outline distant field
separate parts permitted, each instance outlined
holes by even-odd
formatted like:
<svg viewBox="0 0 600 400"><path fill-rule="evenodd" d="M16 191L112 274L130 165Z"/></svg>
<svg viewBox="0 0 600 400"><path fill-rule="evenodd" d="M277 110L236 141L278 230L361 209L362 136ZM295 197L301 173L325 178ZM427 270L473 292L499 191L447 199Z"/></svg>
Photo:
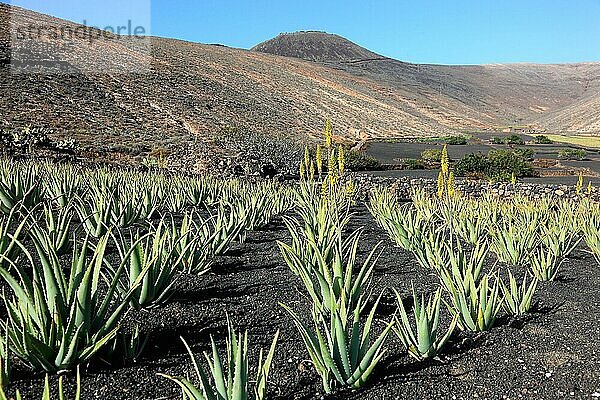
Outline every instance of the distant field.
<svg viewBox="0 0 600 400"><path fill-rule="evenodd" d="M565 136L559 135L547 134L546 136L553 141L591 148L596 148L600 149L600 137L596 136Z"/></svg>

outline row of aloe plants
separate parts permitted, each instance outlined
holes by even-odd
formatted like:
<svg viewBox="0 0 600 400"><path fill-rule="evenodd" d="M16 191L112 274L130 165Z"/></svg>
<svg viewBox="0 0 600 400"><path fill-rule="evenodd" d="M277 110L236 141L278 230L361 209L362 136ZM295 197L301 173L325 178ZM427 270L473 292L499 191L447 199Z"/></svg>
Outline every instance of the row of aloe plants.
<svg viewBox="0 0 600 400"><path fill-rule="evenodd" d="M564 262L583 240L588 245L587 251L600 262L598 247L600 243L600 206L586 199L576 201L545 198L536 200L518 196L506 201L487 194L478 199L451 197L441 198L429 195L422 191L415 192L411 203L400 205L391 190L383 188L372 190L368 207L376 220L397 246L412 253L421 269L438 277L441 286L428 301L414 293L414 313L417 329L417 335L411 333L407 314L401 302L399 306L402 325L399 332L410 353L418 359L436 352L447 337L443 336L437 345L431 343L431 332L436 327L441 302L445 303L454 321L461 330L478 332L490 329L503 308L508 315L520 316L531 311L538 282L555 280ZM524 277L518 281L513 274L514 270ZM502 279L500 265L506 270Z"/></svg>
<svg viewBox="0 0 600 400"><path fill-rule="evenodd" d="M247 182L233 179L197 178L48 164L30 162L16 163L0 159L0 274L10 291L1 295L8 317L0 324L3 338L0 348L0 392L5 398L13 356L32 369L54 373L69 370L95 359L138 357L145 343L138 330L126 334L121 329L121 321L128 312L157 306L169 300L178 277L184 274L205 274L215 267L216 258L227 251L233 241L244 241L248 231L262 228L289 208L290 189L273 182ZM236 337L231 326L228 347L235 356L232 379L237 380L244 370L236 358L247 355L247 338ZM275 342L261 365L257 393L264 393L270 363L273 356ZM107 257L108 248L116 248L119 257ZM205 398L218 398L209 390ZM213 366L220 364L221 360L213 359Z"/></svg>

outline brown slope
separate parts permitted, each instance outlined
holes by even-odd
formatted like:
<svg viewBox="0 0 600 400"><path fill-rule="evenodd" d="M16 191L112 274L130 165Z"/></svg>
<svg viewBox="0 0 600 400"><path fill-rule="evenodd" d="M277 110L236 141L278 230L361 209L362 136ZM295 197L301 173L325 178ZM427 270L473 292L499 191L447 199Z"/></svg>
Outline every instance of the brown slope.
<svg viewBox="0 0 600 400"><path fill-rule="evenodd" d="M6 32L11 9L30 20L60 26L67 22L0 4L0 54L4 54L4 60L0 65L0 122L11 127L32 124L50 127L63 134L76 135L80 143L94 149L104 146L134 152L146 151L156 146L170 147L196 139L208 140L227 126L260 133L302 137L319 135L325 117L331 117L338 133L355 140L364 137L399 137L445 134L490 128L511 121L527 122L534 115L574 104L597 85L597 63L586 66L502 66L456 67L413 65L387 59L356 60L356 50L334 53L344 60L319 64L298 59L256 52L157 38L152 38L151 73L135 75L79 73L68 75L11 75L6 54L11 46ZM147 56L132 45L108 41L94 51L136 59Z"/></svg>
<svg viewBox="0 0 600 400"><path fill-rule="evenodd" d="M600 141L600 90L599 92L589 95L568 106L557 111L541 117L537 123L538 125L546 127L550 130L565 133L591 133L599 136L598 140Z"/></svg>
<svg viewBox="0 0 600 400"><path fill-rule="evenodd" d="M521 64L469 66L418 65L398 61L373 54L364 54L362 59L355 57L324 58L305 53L304 48L311 49L318 48L321 54L335 54L338 46L344 49L351 46L354 54L361 54L360 47L350 42L339 41L334 34L328 42L326 33L316 37L313 33L300 33L281 35L255 47L254 50L318 61L325 65L376 81L393 89L410 90L419 103L434 106L432 112L437 112L436 103L450 104L456 117L463 115L470 109L477 110L476 119L498 125L514 125L529 124L538 125L539 129L570 130L575 125L584 132L597 130L596 125L586 123L586 113L594 114L592 110L586 108L582 101L600 90L600 63L589 63L554 65ZM584 108L574 124L565 119L565 109L581 103ZM553 122L547 126L543 125L545 120Z"/></svg>
<svg viewBox="0 0 600 400"><path fill-rule="evenodd" d="M432 133L448 133L469 127L487 128L489 122L479 120L474 109L457 116L452 104L439 103L433 106L415 101L410 91L394 90L372 80L300 60L217 46L202 45L167 39L153 38L152 49L152 74L118 75L80 73L71 75L11 75L7 65L3 64L0 77L2 120L9 125L45 125L66 133L79 133L81 142L96 145L109 142L124 146L151 146L156 143L169 143L197 135L205 136L229 125L262 132L289 135L317 135L326 117L332 118L339 133L356 139L361 136L416 136ZM30 20L40 20L46 25L60 25L66 22L16 8ZM10 7L1 5L0 13L5 28ZM0 42L5 49L11 44L5 34ZM111 52L119 52L119 46L108 43ZM123 48L121 52L132 52L131 48Z"/></svg>

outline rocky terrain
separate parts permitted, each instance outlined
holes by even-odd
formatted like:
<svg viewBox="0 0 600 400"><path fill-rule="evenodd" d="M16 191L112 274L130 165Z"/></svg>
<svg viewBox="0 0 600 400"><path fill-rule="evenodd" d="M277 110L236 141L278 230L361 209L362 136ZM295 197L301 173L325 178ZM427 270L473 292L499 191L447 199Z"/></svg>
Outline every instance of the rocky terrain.
<svg viewBox="0 0 600 400"><path fill-rule="evenodd" d="M405 138L497 129L502 126L531 125L531 129L596 133L600 131L597 103L600 99L600 63L565 65L519 65L451 66L413 65L379 56L338 36L309 32L281 36L257 47L252 51L151 37L151 51L108 38L94 46L95 56L107 54L126 60L146 60L150 70L140 74L92 73L71 65L68 74L11 74L10 63L11 45L9 24L11 17L45 26L77 26L69 22L0 4L0 128L13 129L30 125L50 129L57 138L76 138L78 151L85 157L103 157L128 162L158 150L177 155L172 161L191 160L198 171L213 167L215 154L238 154L243 151L244 134L265 136L265 143L298 142L321 135L326 117L332 118L336 135L354 142L369 138L401 137ZM237 145L224 149L221 145L223 132L239 131ZM57 44L52 37L40 37L40 46ZM73 46L86 47L75 37Z"/></svg>

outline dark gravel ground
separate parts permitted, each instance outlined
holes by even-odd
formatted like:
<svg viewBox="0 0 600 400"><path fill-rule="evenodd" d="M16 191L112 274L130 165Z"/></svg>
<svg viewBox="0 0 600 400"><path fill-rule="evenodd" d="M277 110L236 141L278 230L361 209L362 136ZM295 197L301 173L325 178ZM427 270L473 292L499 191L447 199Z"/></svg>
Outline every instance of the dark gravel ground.
<svg viewBox="0 0 600 400"><path fill-rule="evenodd" d="M312 368L298 333L278 303L283 302L300 311L308 309L302 289L280 256L275 241L288 239L287 232L279 220L263 231L251 233L247 242L220 259L214 273L199 277L181 276L174 295L167 304L155 309L129 314L125 325L130 328L139 323L141 332L151 334L144 353L137 363L116 369L94 364L82 370L83 399L175 399L181 397L175 385L156 373L183 376L192 374L191 363L179 337L185 338L197 354L209 349L209 335L214 334L222 346L226 328L226 311L237 328L249 330L252 359L256 360L259 347L267 348L275 332L281 329L281 335L272 369L270 399L473 399L528 398L532 399L595 398L600 397L600 293L600 269L591 256L580 249L565 263L558 281L538 287L536 312L522 320L499 319L491 332L480 334L455 333L444 353L436 360L419 364L408 357L395 336L389 337L387 354L366 387L359 391L346 391L323 397L320 380ZM418 269L411 255L394 247L383 231L378 228L364 207L358 207L351 228L366 226L360 244L362 258L381 239L386 247L378 263L373 288L375 293L394 286L408 297L412 280L418 291L431 292L436 286L436 279ZM18 387L27 399L39 398L44 381L43 374L33 374L22 367L15 366L13 387ZM378 330L396 310L392 294L387 290L378 313ZM67 388L72 391L74 376L66 376Z"/></svg>

